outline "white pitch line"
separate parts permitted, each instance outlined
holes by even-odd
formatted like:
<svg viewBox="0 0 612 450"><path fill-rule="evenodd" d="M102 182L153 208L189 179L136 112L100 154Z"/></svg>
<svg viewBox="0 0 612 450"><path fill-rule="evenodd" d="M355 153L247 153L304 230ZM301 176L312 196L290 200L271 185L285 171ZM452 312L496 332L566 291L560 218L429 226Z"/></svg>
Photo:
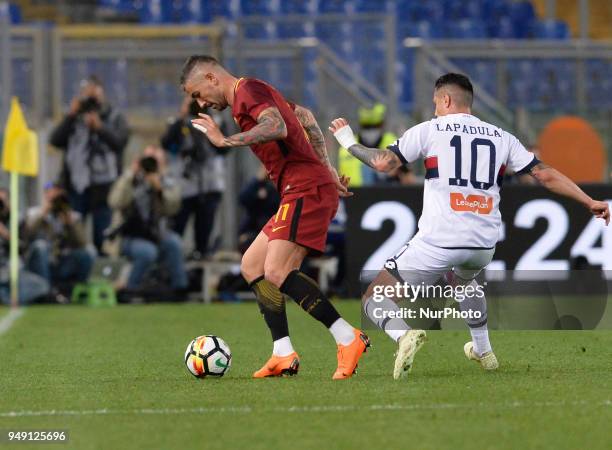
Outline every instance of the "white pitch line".
<svg viewBox="0 0 612 450"><path fill-rule="evenodd" d="M11 309L9 313L0 320L0 336L4 334L11 328L13 324L19 317L23 315L25 309L21 308L16 309Z"/></svg>
<svg viewBox="0 0 612 450"><path fill-rule="evenodd" d="M612 406L612 400L604 400L599 402L576 401L572 402L522 402L518 401L504 404L482 403L473 404L469 403L461 404L440 403L424 404L403 404L359 405L313 405L285 407L261 408L248 406L224 407L176 408L155 408L124 410L103 409L83 410L51 410L31 411L27 410L0 412L0 417L6 418L13 417L66 416L111 415L165 415L226 413L233 414L244 414L268 412L279 413L305 413L367 411L433 410L450 409L498 408L507 409L542 407L553 408L575 406L608 407Z"/></svg>

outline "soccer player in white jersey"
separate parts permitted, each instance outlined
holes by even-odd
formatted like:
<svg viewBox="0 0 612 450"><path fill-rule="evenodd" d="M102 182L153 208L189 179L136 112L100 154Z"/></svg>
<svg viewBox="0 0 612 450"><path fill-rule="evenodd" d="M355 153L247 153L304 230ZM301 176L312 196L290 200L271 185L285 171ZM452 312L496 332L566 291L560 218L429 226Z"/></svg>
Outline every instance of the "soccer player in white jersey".
<svg viewBox="0 0 612 450"><path fill-rule="evenodd" d="M399 311L397 304L390 298L373 298L374 286L394 286L398 281L402 283L431 285L442 278L453 286L473 286L472 293L478 286L475 278L491 260L500 234L501 218L499 207L501 181L506 168L520 174L529 174L550 191L574 199L586 207L595 217L602 218L608 225L610 218L608 204L591 198L566 176L541 162L511 134L472 115L473 86L465 75L449 73L436 80L434 92L435 118L412 127L399 139L385 150L366 147L357 143L347 120L342 118L334 119L329 128L340 144L359 160L378 171L386 172L423 158L426 170L422 214L419 221L417 234L388 261L363 296L364 310L368 317L398 343L393 378L399 378L410 371L414 356L424 343L427 334L422 330L413 330L401 319L373 313L374 306L387 312ZM488 335L485 297L474 295L459 304L462 311L480 311L480 319L466 319L472 339L463 346L466 357L477 362L486 370L497 370L498 362L492 350Z"/></svg>

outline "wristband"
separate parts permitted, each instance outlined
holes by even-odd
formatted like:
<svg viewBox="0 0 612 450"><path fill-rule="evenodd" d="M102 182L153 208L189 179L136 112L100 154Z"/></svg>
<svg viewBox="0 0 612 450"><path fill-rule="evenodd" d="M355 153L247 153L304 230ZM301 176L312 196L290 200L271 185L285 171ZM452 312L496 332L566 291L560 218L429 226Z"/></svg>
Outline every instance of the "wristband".
<svg viewBox="0 0 612 450"><path fill-rule="evenodd" d="M355 137L351 128L349 125L345 125L334 133L334 136L341 146L348 149L353 145L357 144Z"/></svg>

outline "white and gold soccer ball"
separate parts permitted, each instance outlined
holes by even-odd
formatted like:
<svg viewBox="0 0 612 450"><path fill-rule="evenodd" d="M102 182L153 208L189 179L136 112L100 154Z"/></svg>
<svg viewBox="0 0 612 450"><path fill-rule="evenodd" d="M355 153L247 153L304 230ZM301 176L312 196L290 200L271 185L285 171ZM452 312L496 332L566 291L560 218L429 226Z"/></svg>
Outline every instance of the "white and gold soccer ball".
<svg viewBox="0 0 612 450"><path fill-rule="evenodd" d="M217 377L221 377L230 369L231 363L231 352L229 347L222 339L217 336L212 335L198 336L190 342L186 349L184 359L186 366L190 373L199 378L203 378L208 376Z"/></svg>

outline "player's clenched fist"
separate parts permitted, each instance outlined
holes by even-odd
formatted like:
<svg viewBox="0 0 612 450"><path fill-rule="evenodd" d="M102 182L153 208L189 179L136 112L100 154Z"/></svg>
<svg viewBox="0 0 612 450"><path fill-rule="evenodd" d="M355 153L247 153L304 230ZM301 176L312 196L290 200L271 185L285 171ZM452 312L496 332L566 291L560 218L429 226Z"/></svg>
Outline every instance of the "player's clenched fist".
<svg viewBox="0 0 612 450"><path fill-rule="evenodd" d="M596 218L600 218L605 220L607 226L610 221L610 215L609 206L607 202L601 201L593 201L589 208L592 213Z"/></svg>
<svg viewBox="0 0 612 450"><path fill-rule="evenodd" d="M214 120L207 114L199 113L199 118L195 119L193 118L191 122L195 128L202 132L206 134L210 142L217 147L223 146L224 141L225 137Z"/></svg>
<svg viewBox="0 0 612 450"><path fill-rule="evenodd" d="M349 125L348 121L346 119L342 118L338 118L333 120L332 119L331 125L328 129L333 133L335 133L343 127Z"/></svg>

